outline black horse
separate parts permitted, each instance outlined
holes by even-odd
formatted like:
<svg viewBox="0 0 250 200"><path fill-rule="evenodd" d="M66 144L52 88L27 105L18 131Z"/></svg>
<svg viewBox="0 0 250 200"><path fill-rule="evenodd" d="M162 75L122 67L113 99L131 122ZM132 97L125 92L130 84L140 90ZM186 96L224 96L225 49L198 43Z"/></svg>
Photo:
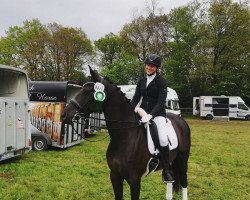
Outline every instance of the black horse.
<svg viewBox="0 0 250 200"><path fill-rule="evenodd" d="M101 78L96 71L93 71L90 67L91 81L84 84L80 92L70 102L63 111L62 116L64 123L72 123L72 119L76 116L76 113L80 113L86 116L93 112L99 111L103 111L106 121L107 128L110 136L110 142L106 154L107 163L110 169L110 176L116 200L121 200L123 197L123 183L125 179L130 186L131 200L138 200L140 195L140 185L142 176L146 173L148 163L151 157L147 144L147 139L144 126L139 124L139 117L135 114L133 109L126 97L118 88L109 81ZM172 122L174 128L177 134L178 142L178 147L170 152L170 157L172 164L175 180L174 185L174 189L187 188L187 171L190 148L190 131L189 127L183 118L170 113L167 116ZM94 84L97 82L101 82L105 87L104 91L106 95L104 102L99 102L94 99Z"/></svg>

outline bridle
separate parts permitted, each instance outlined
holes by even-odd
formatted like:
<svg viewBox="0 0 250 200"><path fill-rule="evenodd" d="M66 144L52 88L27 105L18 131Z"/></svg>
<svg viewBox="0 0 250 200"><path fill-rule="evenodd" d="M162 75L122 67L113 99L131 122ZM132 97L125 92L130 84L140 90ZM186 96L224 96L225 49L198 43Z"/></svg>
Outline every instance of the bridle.
<svg viewBox="0 0 250 200"><path fill-rule="evenodd" d="M72 98L69 102L79 111L83 109L83 107L77 102L75 98Z"/></svg>
<svg viewBox="0 0 250 200"><path fill-rule="evenodd" d="M70 101L69 102L76 108L78 113L81 111L83 111L86 106L90 101L92 98L93 97L90 97L85 104L81 106L79 102L74 98L70 99ZM83 87L88 84L96 84L93 82L89 82L85 83L82 87Z"/></svg>
<svg viewBox="0 0 250 200"><path fill-rule="evenodd" d="M93 97L91 96L86 102L84 105L80 105L80 103L74 98L72 98L69 102L75 107L77 111L72 120L72 122L76 122L76 119L74 118L78 117L83 118L84 122L85 121L89 119L96 119L108 122L119 123L124 123L135 124L137 125L126 127L117 127L109 128L110 130L113 129L126 129L138 127L142 125L139 121L123 121L115 120L105 119L101 119L93 117L81 117L85 115L84 114L83 111L85 111L86 107L90 101ZM83 87L88 84L96 84L93 82L88 82L84 84ZM83 115L81 115L82 113Z"/></svg>

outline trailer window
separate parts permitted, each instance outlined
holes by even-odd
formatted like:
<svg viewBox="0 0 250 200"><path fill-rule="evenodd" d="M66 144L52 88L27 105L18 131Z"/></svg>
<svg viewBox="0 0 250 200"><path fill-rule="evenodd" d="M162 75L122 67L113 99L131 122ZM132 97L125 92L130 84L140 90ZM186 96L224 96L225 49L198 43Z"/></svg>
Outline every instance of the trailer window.
<svg viewBox="0 0 250 200"><path fill-rule="evenodd" d="M212 107L212 104L205 104L205 107Z"/></svg>
<svg viewBox="0 0 250 200"><path fill-rule="evenodd" d="M238 108L244 110L249 110L249 109L246 105L242 103L238 103Z"/></svg>
<svg viewBox="0 0 250 200"><path fill-rule="evenodd" d="M27 87L28 89L27 83L27 79L26 74L22 73L18 71L7 70L5 69L0 69L0 97L13 97L24 98L28 98L28 94Z"/></svg>
<svg viewBox="0 0 250 200"><path fill-rule="evenodd" d="M237 108L237 104L230 104L229 107L232 108Z"/></svg>
<svg viewBox="0 0 250 200"><path fill-rule="evenodd" d="M173 105L173 110L179 110L180 109L179 106L179 102L177 100L173 100L175 101L172 101Z"/></svg>
<svg viewBox="0 0 250 200"><path fill-rule="evenodd" d="M166 109L171 109L171 100L168 100L166 103Z"/></svg>

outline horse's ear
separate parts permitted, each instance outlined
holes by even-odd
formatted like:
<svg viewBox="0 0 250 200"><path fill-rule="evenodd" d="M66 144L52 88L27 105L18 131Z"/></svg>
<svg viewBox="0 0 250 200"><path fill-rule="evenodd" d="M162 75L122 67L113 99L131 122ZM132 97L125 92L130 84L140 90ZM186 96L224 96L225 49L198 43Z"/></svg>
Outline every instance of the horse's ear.
<svg viewBox="0 0 250 200"><path fill-rule="evenodd" d="M89 67L91 78L92 81L95 82L100 82L101 80L101 78L96 70L94 70L89 66L91 65L88 65Z"/></svg>

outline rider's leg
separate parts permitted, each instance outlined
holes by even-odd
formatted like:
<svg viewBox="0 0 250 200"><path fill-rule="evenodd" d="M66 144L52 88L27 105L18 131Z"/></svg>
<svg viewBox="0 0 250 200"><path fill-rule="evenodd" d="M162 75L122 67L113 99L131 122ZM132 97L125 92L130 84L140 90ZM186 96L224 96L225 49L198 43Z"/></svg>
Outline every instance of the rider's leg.
<svg viewBox="0 0 250 200"><path fill-rule="evenodd" d="M174 182L173 173L170 166L169 159L169 146L164 146L166 147L160 147L160 151L162 162L163 168L162 179L164 183L169 183Z"/></svg>
<svg viewBox="0 0 250 200"><path fill-rule="evenodd" d="M163 180L164 183L173 182L174 182L173 174L170 166L169 151L169 146L168 137L166 131L167 130L166 119L163 117L159 116L154 118L154 122L156 123L157 128L160 142L160 146L161 146L159 150L160 150L161 157L163 168L163 172L162 176Z"/></svg>

